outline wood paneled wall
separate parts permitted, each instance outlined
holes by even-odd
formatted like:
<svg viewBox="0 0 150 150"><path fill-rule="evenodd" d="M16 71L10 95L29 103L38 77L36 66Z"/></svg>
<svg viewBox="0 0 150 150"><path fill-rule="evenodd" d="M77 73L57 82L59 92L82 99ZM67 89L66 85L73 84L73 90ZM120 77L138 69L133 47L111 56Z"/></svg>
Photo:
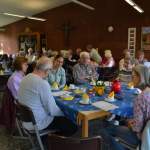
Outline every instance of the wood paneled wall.
<svg viewBox="0 0 150 150"><path fill-rule="evenodd" d="M99 48L99 52L102 54L105 49L111 49L115 58L120 59L123 49L127 48L128 28L131 27L137 27L137 43L136 48L140 50L141 44L141 26L150 26L149 11L141 15L123 1L119 0L107 0L103 1L99 0L86 0L85 2L96 7L95 11L91 11L78 5L72 3L50 10L37 15L39 17L47 18L47 22L41 22L30 20L25 19L12 24L6 26L6 30L4 33L0 33L0 42L3 41L6 52L11 53L18 51L18 37L19 33L24 32L25 28L29 27L32 31L45 32L47 36L47 40L48 48L50 48L58 50L68 48L68 47L74 49L78 47L85 49L85 46L90 43L95 47ZM70 46L66 47L64 44L64 33L60 29L64 23L68 22L69 20L74 29L70 34ZM114 27L114 31L110 33L107 29L109 25ZM150 59L150 52L146 52L146 56Z"/></svg>

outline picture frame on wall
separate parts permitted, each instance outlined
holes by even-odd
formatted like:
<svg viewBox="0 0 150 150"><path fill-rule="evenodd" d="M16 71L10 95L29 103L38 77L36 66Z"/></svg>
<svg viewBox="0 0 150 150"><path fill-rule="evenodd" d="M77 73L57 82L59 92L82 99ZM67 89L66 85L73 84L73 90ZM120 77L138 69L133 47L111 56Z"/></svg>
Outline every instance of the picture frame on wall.
<svg viewBox="0 0 150 150"><path fill-rule="evenodd" d="M148 51L146 50L150 51L150 27L142 27L141 36L141 49L145 51Z"/></svg>
<svg viewBox="0 0 150 150"><path fill-rule="evenodd" d="M45 33L33 32L28 33L24 32L25 33L20 33L18 37L19 49L20 50L25 51L23 52L27 52L29 48L32 48L34 52L39 51L43 50L42 49L42 48L47 49L47 44L46 35Z"/></svg>

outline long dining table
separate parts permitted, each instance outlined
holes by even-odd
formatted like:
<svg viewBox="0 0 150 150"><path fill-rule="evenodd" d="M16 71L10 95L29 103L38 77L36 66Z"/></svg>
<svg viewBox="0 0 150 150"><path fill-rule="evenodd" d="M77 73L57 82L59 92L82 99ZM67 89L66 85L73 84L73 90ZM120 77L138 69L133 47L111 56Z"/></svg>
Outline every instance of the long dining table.
<svg viewBox="0 0 150 150"><path fill-rule="evenodd" d="M108 86L107 85L106 90L107 92L102 96L95 95L91 96L90 97L90 104L86 105L84 105L80 104L81 97L73 94L73 92L70 94L74 95L74 98L74 99L70 101L62 100L63 99L59 96L55 96L55 99L57 104L63 112L66 117L67 117L75 123L82 126L82 137L88 137L89 133L88 135L89 121L91 120L105 117L111 114L113 114L126 118L132 118L133 114L133 104L134 100L137 95L135 93L135 89L129 89L128 90L127 85L122 84L121 93L121 99L115 99L115 101L113 102L109 102L117 106L119 107L113 110L107 111L96 107L91 104L100 101L104 101L110 91L110 87ZM91 86L87 86L88 89L93 87ZM120 93L119 94L115 94L120 97Z"/></svg>

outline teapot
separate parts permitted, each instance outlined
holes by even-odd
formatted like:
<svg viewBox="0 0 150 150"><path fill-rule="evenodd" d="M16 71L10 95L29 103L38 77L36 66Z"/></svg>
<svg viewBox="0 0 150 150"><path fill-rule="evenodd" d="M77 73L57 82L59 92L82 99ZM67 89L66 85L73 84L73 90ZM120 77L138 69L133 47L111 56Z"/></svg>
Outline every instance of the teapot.
<svg viewBox="0 0 150 150"><path fill-rule="evenodd" d="M121 91L121 84L118 80L114 80L112 84L111 90L115 92L116 93L120 93Z"/></svg>

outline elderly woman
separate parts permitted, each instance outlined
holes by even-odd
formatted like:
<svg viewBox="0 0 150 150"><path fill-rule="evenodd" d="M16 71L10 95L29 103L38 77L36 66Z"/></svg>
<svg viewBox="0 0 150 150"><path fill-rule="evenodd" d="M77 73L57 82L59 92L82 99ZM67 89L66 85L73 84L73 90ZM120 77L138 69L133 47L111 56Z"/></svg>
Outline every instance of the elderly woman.
<svg viewBox="0 0 150 150"><path fill-rule="evenodd" d="M36 55L35 57L34 52L32 48L29 48L28 51L28 53L26 57L28 59L28 63L31 63L35 61L36 59Z"/></svg>
<svg viewBox="0 0 150 150"><path fill-rule="evenodd" d="M132 80L134 84L134 86L140 88L142 91L142 93L138 95L134 102L134 107L133 105L134 112L133 119L127 121L127 125L129 126L117 126L111 125L109 126L105 129L101 131L101 135L109 144L111 148L108 150L125 150L125 148L116 142L114 137L118 137L122 139L127 143L130 145L135 145L136 147L139 143L141 139L141 134L148 120L150 120L150 70L146 67L143 65L138 65L133 69L132 74Z"/></svg>
<svg viewBox="0 0 150 150"><path fill-rule="evenodd" d="M55 83L57 83L59 86L59 88L63 88L65 86L66 82L66 76L65 71L62 66L64 62L64 58L60 55L56 55L53 60L53 66L48 75L47 80L51 86L52 85Z"/></svg>
<svg viewBox="0 0 150 150"><path fill-rule="evenodd" d="M96 71L92 65L90 63L90 56L88 52L81 52L80 54L80 58L79 63L74 66L73 71L73 76L76 84L82 84L87 83L92 79L97 79L97 75Z"/></svg>
<svg viewBox="0 0 150 150"><path fill-rule="evenodd" d="M11 76L8 81L7 84L8 89L10 90L14 98L17 99L18 91L20 84L23 78L24 77L28 67L27 62L28 61L27 58L23 57L19 56L21 57L18 56L18 58L17 56L13 64L15 71Z"/></svg>
<svg viewBox="0 0 150 150"><path fill-rule="evenodd" d="M115 63L115 62L112 56L111 50L105 50L105 55L104 53L105 56L102 60L101 66L104 67L114 67Z"/></svg>
<svg viewBox="0 0 150 150"><path fill-rule="evenodd" d="M102 59L97 49L93 48L94 47L90 44L89 43L86 47L86 48L89 53L91 58L99 64L101 63Z"/></svg>

